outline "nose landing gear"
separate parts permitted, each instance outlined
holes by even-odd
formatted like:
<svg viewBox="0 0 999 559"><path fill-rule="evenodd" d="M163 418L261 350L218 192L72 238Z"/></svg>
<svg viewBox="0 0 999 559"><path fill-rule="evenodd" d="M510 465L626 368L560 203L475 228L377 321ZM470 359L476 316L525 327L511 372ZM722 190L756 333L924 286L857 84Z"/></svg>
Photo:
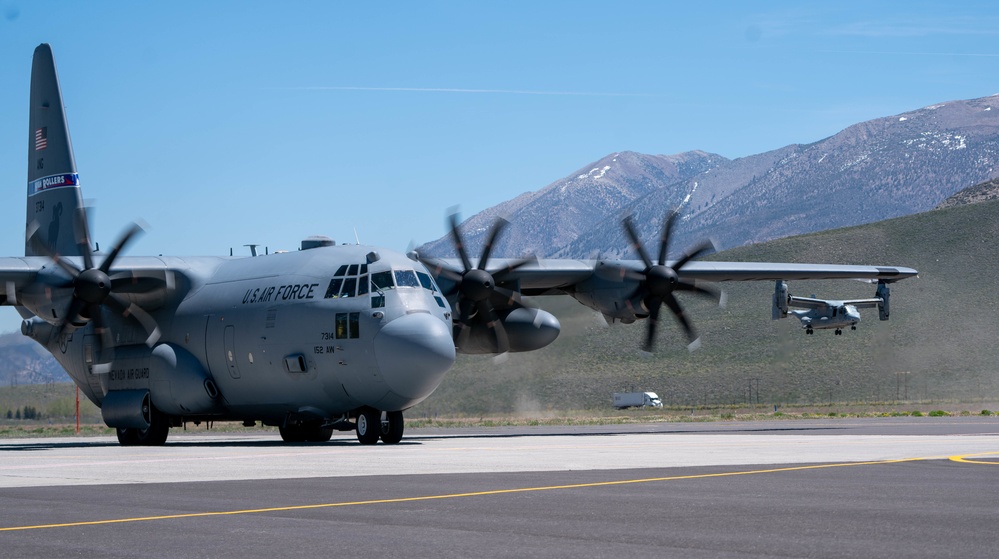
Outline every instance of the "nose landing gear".
<svg viewBox="0 0 999 559"><path fill-rule="evenodd" d="M402 411L383 412L370 408L364 408L358 412L356 423L356 432L358 441L364 445L371 445L376 444L379 438L386 444L396 444L401 441L404 430L404 423Z"/></svg>

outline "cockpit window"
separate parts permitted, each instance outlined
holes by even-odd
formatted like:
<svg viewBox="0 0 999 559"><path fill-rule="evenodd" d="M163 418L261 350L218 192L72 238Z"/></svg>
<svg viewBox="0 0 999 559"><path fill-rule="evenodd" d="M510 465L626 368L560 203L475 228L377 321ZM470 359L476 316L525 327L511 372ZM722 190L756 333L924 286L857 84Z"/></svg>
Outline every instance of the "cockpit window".
<svg viewBox="0 0 999 559"><path fill-rule="evenodd" d="M326 292L325 297L327 299L332 298L336 298L340 291L341 286L343 282L343 278L335 278L331 280L331 281Z"/></svg>
<svg viewBox="0 0 999 559"><path fill-rule="evenodd" d="M421 272L417 272L418 277L421 285L425 288L432 291L438 291L433 281L429 275L425 273Z"/></svg>
<svg viewBox="0 0 999 559"><path fill-rule="evenodd" d="M339 297L353 297L355 293L357 279L353 277L349 277L345 279L342 290Z"/></svg>
<svg viewBox="0 0 999 559"><path fill-rule="evenodd" d="M325 298L347 298L369 294L369 278L367 274L367 264L344 264L338 268L326 291ZM381 284L373 285L376 290L393 288L392 273L388 271L376 274L377 278L372 278L372 282L381 281Z"/></svg>
<svg viewBox="0 0 999 559"><path fill-rule="evenodd" d="M371 275L371 284L373 289L377 291L392 289L395 287L393 281L391 271L385 271L381 272L376 272Z"/></svg>
<svg viewBox="0 0 999 559"><path fill-rule="evenodd" d="M399 287L421 287L414 271L410 270L395 270L395 276L396 282Z"/></svg>

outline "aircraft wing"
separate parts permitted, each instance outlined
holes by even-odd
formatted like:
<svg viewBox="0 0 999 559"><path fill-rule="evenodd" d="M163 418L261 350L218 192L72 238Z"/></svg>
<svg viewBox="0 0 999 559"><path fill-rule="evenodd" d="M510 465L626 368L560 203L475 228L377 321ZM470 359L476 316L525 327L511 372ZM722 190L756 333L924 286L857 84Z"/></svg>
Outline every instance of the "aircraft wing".
<svg viewBox="0 0 999 559"><path fill-rule="evenodd" d="M858 279L873 280L890 283L917 275L917 271L907 267L758 262L711 262L699 261L686 263L678 273L679 279L685 281L721 282L730 281L803 280ZM574 286L585 282L595 276L607 279L617 277L624 282L645 270L644 262L636 260L604 261L560 259L541 259L521 266L505 274L503 280L518 282L524 295L540 295L571 291ZM489 268L501 268L517 261L504 259L493 259ZM446 258L443 262L457 269L461 269L461 261Z"/></svg>
<svg viewBox="0 0 999 559"><path fill-rule="evenodd" d="M830 300L807 297L790 296L788 305L793 307L813 309L823 309L831 307L841 307L847 305L853 306L857 308L873 308L883 304L883 299L879 297L871 298L847 300Z"/></svg>
<svg viewBox="0 0 999 559"><path fill-rule="evenodd" d="M751 262L689 262L678 274L681 279L719 282L724 281L798 280L859 279L877 280L889 283L917 275L917 271L910 268L891 266L871 266L785 263Z"/></svg>
<svg viewBox="0 0 999 559"><path fill-rule="evenodd" d="M846 305L851 305L857 308L872 308L877 307L884 302L881 298L868 298L864 299L846 300L841 302Z"/></svg>
<svg viewBox="0 0 999 559"><path fill-rule="evenodd" d="M45 264L52 264L48 259L34 258L5 257L0 259L0 305L13 306L18 304L18 294L24 288L33 284L38 273Z"/></svg>

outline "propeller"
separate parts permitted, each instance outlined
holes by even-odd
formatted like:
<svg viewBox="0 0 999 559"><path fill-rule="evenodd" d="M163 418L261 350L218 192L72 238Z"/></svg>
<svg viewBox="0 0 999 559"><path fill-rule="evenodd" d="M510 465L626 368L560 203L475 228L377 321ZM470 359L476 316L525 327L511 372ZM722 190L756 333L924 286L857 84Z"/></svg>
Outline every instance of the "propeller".
<svg viewBox="0 0 999 559"><path fill-rule="evenodd" d="M486 240L477 267L473 267L459 229L458 214L449 215L451 237L462 263L462 269L455 269L436 259L418 257L435 275L440 275L455 283L455 288L445 295L457 295L458 320L455 335L457 347L466 345L475 324L483 324L492 332L498 353L503 354L509 351L510 347L508 335L496 311L497 306L507 307L522 304L520 294L516 291L498 286L508 274L536 260L532 258L521 259L491 270L487 266L497 238L509 222L501 218L497 219Z"/></svg>
<svg viewBox="0 0 999 559"><path fill-rule="evenodd" d="M108 365L113 359L114 337L102 311L106 309L124 318L133 317L147 333L146 344L152 347L160 337L160 331L155 320L144 307L152 308L174 290L173 279L168 272L160 272L156 275L142 274L133 270L110 275L114 262L130 242L144 230L136 222L125 230L99 265L95 265L87 223L86 209L80 207L74 217L74 232L83 264L82 268L48 246L37 237L38 225L36 221L28 231L29 241L38 253L44 254L70 276L69 281L56 287L73 289L72 296L55 329L54 336L59 338L68 327L81 327L92 321L101 343L100 365Z"/></svg>
<svg viewBox="0 0 999 559"><path fill-rule="evenodd" d="M657 261L652 260L643 247L630 215L624 218L623 225L634 250L638 253L645 266L644 272L629 272L629 276L640 281L639 295L649 312L647 333L643 349L651 352L654 347L661 308L664 305L670 310L685 332L692 349L696 349L699 338L693 326L675 296L675 292L688 292L712 299L721 304L723 296L720 291L699 286L693 283L679 280L679 275L683 267L693 260L715 250L711 241L705 240L686 251L682 257L670 266L666 260L671 235L680 212L676 210L667 215L662 231Z"/></svg>

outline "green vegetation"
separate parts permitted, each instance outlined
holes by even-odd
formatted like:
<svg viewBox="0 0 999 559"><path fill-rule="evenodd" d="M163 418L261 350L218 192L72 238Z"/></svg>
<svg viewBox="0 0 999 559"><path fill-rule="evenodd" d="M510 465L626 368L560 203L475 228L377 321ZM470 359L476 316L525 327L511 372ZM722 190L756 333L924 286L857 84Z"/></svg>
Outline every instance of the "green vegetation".
<svg viewBox="0 0 999 559"><path fill-rule="evenodd" d="M75 423L76 395L76 386L68 382L39 385L23 385L0 388L0 426L6 427L15 426L23 427L41 424L66 424ZM92 424L103 424L99 409L82 395L80 405L81 423Z"/></svg>
<svg viewBox="0 0 999 559"><path fill-rule="evenodd" d="M462 355L436 392L405 415L411 426L570 424L589 422L686 421L876 416L995 415L988 408L999 406L999 298L995 294L999 265L993 242L999 235L999 201L940 210L870 225L830 231L731 250L714 257L719 260L900 264L918 269L921 275L892 286L891 322L880 322L874 309L865 310L859 329L836 336L824 330L807 337L794 319L771 321L772 282L723 283L729 302L724 310L680 293L679 298L701 334L702 348L692 353L671 318L664 314L655 354L639 351L646 323L606 325L600 316L566 297L541 297L536 301L560 319L563 333L555 343L541 351L508 355L501 363L490 357ZM0 387L0 425L3 429L73 423L75 390L69 383ZM875 286L849 281L790 282L791 293L836 298L870 297ZM613 391L657 391L667 408L620 413L610 407ZM102 426L99 410L85 399L80 403L84 424ZM37 411L37 419L6 419L7 411L24 414L26 406Z"/></svg>
<svg viewBox="0 0 999 559"><path fill-rule="evenodd" d="M639 351L645 323L606 325L598 314L565 297L538 297L535 301L560 319L563 331L558 340L541 351L510 355L500 364L490 357L462 355L436 392L406 417L471 416L506 414L536 417L555 417L567 410L599 411L608 408L613 391L656 391L667 406L685 407L757 404L785 406L843 402L888 403L953 401L986 403L999 400L999 299L995 295L999 266L993 243L999 236L999 201L951 208L863 226L835 230L735 249L713 256L716 260L810 262L905 265L920 270L920 276L892 285L891 321L880 322L874 309L865 310L859 329L836 336L829 330L806 336L795 319L771 321L772 282L737 282L722 284L729 301L724 309L680 293L679 298L701 334L702 348L688 353L685 340L669 315L664 315L655 354ZM871 297L875 286L853 281L791 281L791 293L832 298Z"/></svg>

